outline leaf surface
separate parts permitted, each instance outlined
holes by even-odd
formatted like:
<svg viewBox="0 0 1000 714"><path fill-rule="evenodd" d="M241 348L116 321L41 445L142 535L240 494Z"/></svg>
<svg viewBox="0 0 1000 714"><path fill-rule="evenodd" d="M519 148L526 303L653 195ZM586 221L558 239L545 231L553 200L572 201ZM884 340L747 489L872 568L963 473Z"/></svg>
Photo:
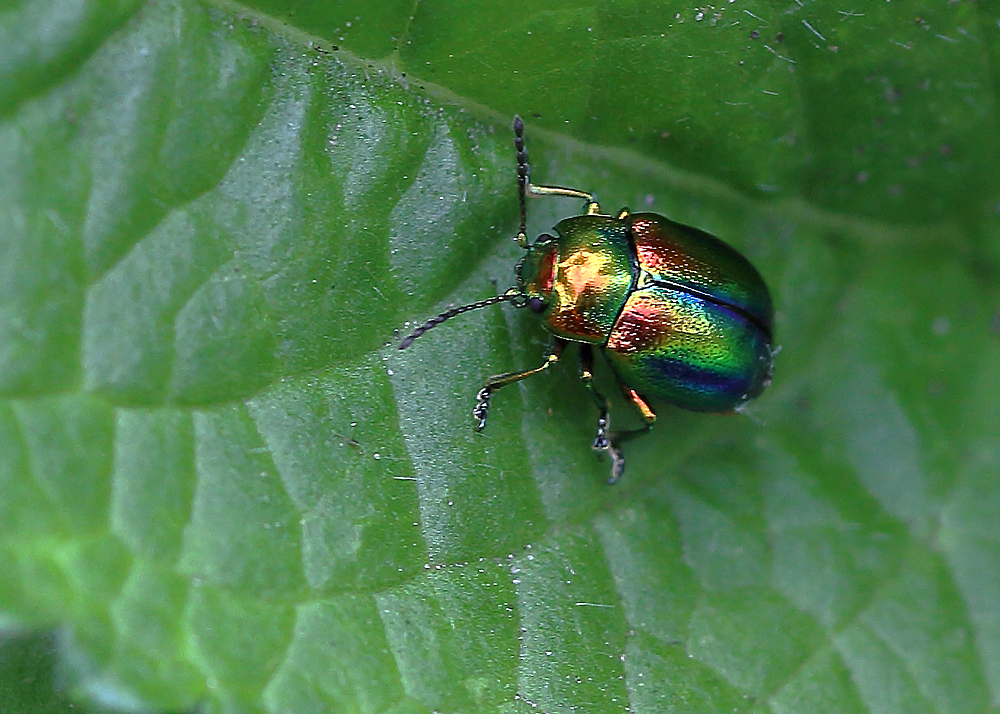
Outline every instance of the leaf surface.
<svg viewBox="0 0 1000 714"><path fill-rule="evenodd" d="M1000 16L989 3L887 4L856 12L828 3L755 3L696 9L669 3L309 3L201 4L186 0L106 3L27 0L0 14L0 270L0 568L0 610L7 625L0 689L27 712L67 708L50 683L54 651L72 699L96 708L270 712L997 712L1000 699L1000 504L998 171L995 63ZM524 115L534 181L594 190L608 211L625 204L712 231L758 266L775 295L780 352L773 386L741 416L700 415L661 405L654 435L627 444L628 474L614 489L604 485L609 466L589 449L597 417L568 354L559 367L495 394L486 432L475 434L469 411L485 376L540 364L547 338L532 314L506 307L462 315L398 352L404 333L442 310L498 294L513 281L517 203L509 120ZM535 236L580 209L571 200L531 200L528 232ZM616 425L639 423L620 399L611 401ZM23 627L59 629L51 639L17 637ZM615 388L599 363L600 389Z"/></svg>

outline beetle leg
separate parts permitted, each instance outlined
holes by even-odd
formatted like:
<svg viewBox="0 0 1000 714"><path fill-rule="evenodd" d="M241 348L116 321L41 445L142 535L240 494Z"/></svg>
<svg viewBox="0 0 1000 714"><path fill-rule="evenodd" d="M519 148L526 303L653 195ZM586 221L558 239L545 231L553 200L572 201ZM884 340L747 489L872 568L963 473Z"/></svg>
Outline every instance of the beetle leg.
<svg viewBox="0 0 1000 714"><path fill-rule="evenodd" d="M583 343L580 348L580 378L590 394L598 408L599 412L597 431L592 446L594 450L607 452L612 460L611 475L607 483L615 483L624 472L625 462L624 456L616 444L616 440L608 435L608 430L610 422L607 401L603 394L597 390L593 383L593 350L591 344Z"/></svg>
<svg viewBox="0 0 1000 714"><path fill-rule="evenodd" d="M530 183L530 164L523 134L524 128L523 122L519 116L514 116L513 128L515 136L514 142L517 154L518 193L519 199L520 221L519 231L514 240L523 248L528 248L528 240L526 234L526 211L525 198L528 194L536 196L557 196L577 198L583 198L586 202L586 213L592 215L600 215L600 206L591 193L576 189L556 186L536 185Z"/></svg>
<svg viewBox="0 0 1000 714"><path fill-rule="evenodd" d="M477 394L477 403L473 410L473 416L479 421L475 430L480 431L485 427L490 398L494 391L504 386L514 383L543 371L558 361L566 344L565 340L555 338L551 347L547 354L543 363L538 367L518 372L506 373L492 376L487 379L483 387Z"/></svg>
<svg viewBox="0 0 1000 714"><path fill-rule="evenodd" d="M555 196L575 198L580 198L586 200L586 206L585 210L587 215L601 215L599 203L595 200L592 194L581 190L565 187L546 185L529 184L527 186L527 193L534 196Z"/></svg>
<svg viewBox="0 0 1000 714"><path fill-rule="evenodd" d="M607 450L609 446L607 435L607 429L609 421L607 401L603 394L598 391L593 383L593 351L590 344L582 343L579 350L580 364L580 378L599 410L598 426L593 445L594 450Z"/></svg>
<svg viewBox="0 0 1000 714"><path fill-rule="evenodd" d="M636 407L645 423L642 427L626 431L612 433L609 437L609 451L612 455L613 462L612 467L612 474L607 483L611 485L617 482L623 474L625 462L619 447L624 442L643 435L650 431L656 420L656 415L642 396L632 389L620 384L625 397Z"/></svg>
<svg viewBox="0 0 1000 714"><path fill-rule="evenodd" d="M657 416L649 406L645 399L639 395L636 391L630 388L622 387L625 395L633 404L639 412L647 426L635 431L644 432L651 429L656 420Z"/></svg>
<svg viewBox="0 0 1000 714"><path fill-rule="evenodd" d="M645 434L651 430L656 420L657 416L642 397L634 390L624 385L620 385L625 396L636 408L645 423L644 426L635 429L614 433L611 437L614 442L619 444Z"/></svg>

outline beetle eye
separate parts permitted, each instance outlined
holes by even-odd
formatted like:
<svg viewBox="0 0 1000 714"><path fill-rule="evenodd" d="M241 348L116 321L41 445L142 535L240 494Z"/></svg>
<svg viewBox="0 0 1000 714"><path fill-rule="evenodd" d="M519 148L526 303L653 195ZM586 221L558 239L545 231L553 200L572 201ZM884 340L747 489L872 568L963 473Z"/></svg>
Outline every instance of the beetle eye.
<svg viewBox="0 0 1000 714"><path fill-rule="evenodd" d="M536 297L531 297L528 301L528 307L535 313L539 313L544 312L547 306L544 300L540 298Z"/></svg>

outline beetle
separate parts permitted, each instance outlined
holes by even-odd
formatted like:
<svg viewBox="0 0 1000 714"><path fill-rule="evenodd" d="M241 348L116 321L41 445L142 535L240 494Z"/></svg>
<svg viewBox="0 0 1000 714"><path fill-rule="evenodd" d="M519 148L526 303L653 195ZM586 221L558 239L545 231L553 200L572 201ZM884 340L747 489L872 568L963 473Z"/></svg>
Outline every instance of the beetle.
<svg viewBox="0 0 1000 714"><path fill-rule="evenodd" d="M657 420L650 399L690 410L721 413L737 411L770 385L774 362L772 298L762 276L744 256L711 234L652 213L603 214L593 195L577 189L532 184L522 119L513 118L521 228L514 239L526 252L516 266L516 286L499 296L447 310L413 330L398 346L404 350L426 331L459 314L504 302L536 312L553 338L541 366L489 377L478 394L473 412L478 432L485 428L491 396L499 388L545 371L558 361L568 343L579 343L580 379L599 410L593 449L611 456L611 485L620 479L626 467L620 444L648 432ZM584 213L560 221L550 234L542 234L531 244L526 235L526 199L528 195L578 198L585 201ZM611 433L607 398L594 386L594 348L603 353L626 400L638 410L643 427Z"/></svg>

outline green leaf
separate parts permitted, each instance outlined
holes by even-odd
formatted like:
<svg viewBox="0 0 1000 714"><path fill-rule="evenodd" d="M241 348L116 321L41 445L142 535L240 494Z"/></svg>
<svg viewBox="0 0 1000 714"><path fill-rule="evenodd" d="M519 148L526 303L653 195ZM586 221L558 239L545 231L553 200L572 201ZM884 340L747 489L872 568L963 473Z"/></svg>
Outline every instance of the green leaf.
<svg viewBox="0 0 1000 714"><path fill-rule="evenodd" d="M997 113L1000 12L986 2L869 5L735 3L695 9L672 2L201 3L166 0L145 4L23 0L0 13L0 537L3 699L14 712L86 709L312 712L989 712L1000 712L1000 423L995 402L1000 391L1000 181ZM469 409L487 375L540 365L547 336L532 314L508 307L472 312L436 328L403 353L395 348L407 331L446 308L499 294L513 281L517 203L510 117L525 116L534 182L594 190L609 211L627 204L714 232L748 256L767 279L776 300L779 353L774 383L743 415L701 415L659 404L655 433L627 445L628 473L617 487L605 486L609 465L590 450L597 417L569 356L553 370L495 394L486 432L475 434ZM529 202L528 232L536 236L580 207L552 197ZM639 423L622 400L612 401L615 425ZM600 388L616 391L601 363ZM25 627L58 634L28 639Z"/></svg>

